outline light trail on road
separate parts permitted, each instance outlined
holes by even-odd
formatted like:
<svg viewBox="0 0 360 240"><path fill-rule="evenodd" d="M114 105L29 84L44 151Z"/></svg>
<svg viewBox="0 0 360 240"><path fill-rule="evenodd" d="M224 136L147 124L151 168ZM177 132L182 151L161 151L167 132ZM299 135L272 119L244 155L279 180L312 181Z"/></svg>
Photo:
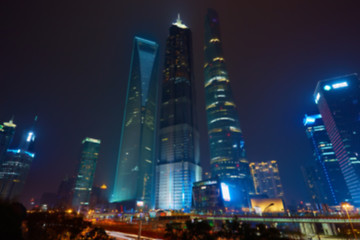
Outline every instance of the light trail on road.
<svg viewBox="0 0 360 240"><path fill-rule="evenodd" d="M118 240L134 240L138 239L138 235L115 231L106 231L107 234L111 236L116 238ZM162 239L146 237L145 236L141 236L141 240L162 240Z"/></svg>

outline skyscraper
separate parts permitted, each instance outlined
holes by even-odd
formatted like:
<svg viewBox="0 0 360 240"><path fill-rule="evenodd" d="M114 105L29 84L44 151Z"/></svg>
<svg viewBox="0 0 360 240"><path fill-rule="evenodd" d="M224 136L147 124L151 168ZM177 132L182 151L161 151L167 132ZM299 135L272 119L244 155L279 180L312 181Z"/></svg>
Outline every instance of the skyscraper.
<svg viewBox="0 0 360 240"><path fill-rule="evenodd" d="M342 202L349 201L350 195L338 162L331 142L327 133L320 114L315 115L305 116L304 121L304 125L306 128L306 134L312 145L314 161L312 165L314 169L309 168L304 169L307 174L305 174L307 181L311 181L312 185L318 185L322 187L316 187L312 189L313 200L318 204L338 205ZM317 194L316 191L320 191ZM315 183L317 181L320 183Z"/></svg>
<svg viewBox="0 0 360 240"><path fill-rule="evenodd" d="M205 44L204 51L205 59L204 68L207 122L210 145L210 155L211 173L212 177L218 177L221 181L225 182L229 185L231 199L230 204L234 207L240 207L249 206L248 195L254 190L249 168L249 164L246 158L244 142L242 132L240 128L238 113L233 98L228 74L222 50L222 43L220 33L218 14L214 10L209 9L205 19Z"/></svg>
<svg viewBox="0 0 360 240"><path fill-rule="evenodd" d="M264 194L271 198L280 198L284 197L283 189L280 178L278 166L276 160L272 160L265 162L257 162L259 163L251 162L250 164L250 168L254 183L255 193L260 195Z"/></svg>
<svg viewBox="0 0 360 240"><path fill-rule="evenodd" d="M7 149L9 148L14 136L15 132L16 125L13 123L13 119L12 119L8 122L4 122L3 125L0 125L0 164L5 161L4 160L6 156Z"/></svg>
<svg viewBox="0 0 360 240"><path fill-rule="evenodd" d="M82 141L83 147L81 157L78 167L75 183L73 199L72 203L73 207L81 211L83 207L88 207L90 199L90 196L93 184L94 177L99 151L101 141L97 139L91 138L86 138Z"/></svg>
<svg viewBox="0 0 360 240"><path fill-rule="evenodd" d="M25 132L21 141L18 149L7 149L4 156L4 160L0 166L0 198L7 200L17 199L21 193L25 183L30 168L35 156L33 147L35 139L34 127L37 120L37 116L35 118L34 124L30 130ZM9 133L5 138L6 142L11 142L14 133L15 125L11 121L8 123L4 123L4 126L9 129L4 130Z"/></svg>
<svg viewBox="0 0 360 240"><path fill-rule="evenodd" d="M157 64L158 44L152 41L137 37L134 37L132 56L124 114L119 154L113 193L111 202L122 202L127 201L129 206L135 206L135 201L143 201L144 205L150 208L154 207L155 192L155 179L154 179L156 160L156 135L157 121L158 81L156 72Z"/></svg>
<svg viewBox="0 0 360 240"><path fill-rule="evenodd" d="M333 148L341 170L350 193L354 205L360 207L360 126L360 83L357 74L352 74L324 80L318 82L314 95L315 101L317 105Z"/></svg>
<svg viewBox="0 0 360 240"><path fill-rule="evenodd" d="M197 129L195 114L196 106L195 102L193 73L192 64L192 45L191 32L189 28L181 22L180 17L177 20L170 28L166 44L165 63L163 74L160 124L159 135L160 139L159 148L159 158L156 170L157 178L156 188L157 194L156 199L157 207L165 209L189 209L191 206L192 183L201 180L201 168L199 165L199 137Z"/></svg>

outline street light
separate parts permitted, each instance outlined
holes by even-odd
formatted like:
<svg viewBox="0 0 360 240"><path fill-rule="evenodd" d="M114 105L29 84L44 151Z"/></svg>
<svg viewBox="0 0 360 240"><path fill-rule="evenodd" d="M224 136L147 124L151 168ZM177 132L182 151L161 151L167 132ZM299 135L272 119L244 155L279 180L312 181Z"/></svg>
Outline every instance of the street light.
<svg viewBox="0 0 360 240"><path fill-rule="evenodd" d="M353 224L352 223L348 212L348 208L350 208L351 207L349 203L342 203L341 205L344 210L345 208L345 211L347 215L351 228L352 232L354 236L354 239L357 240L356 234L354 230Z"/></svg>

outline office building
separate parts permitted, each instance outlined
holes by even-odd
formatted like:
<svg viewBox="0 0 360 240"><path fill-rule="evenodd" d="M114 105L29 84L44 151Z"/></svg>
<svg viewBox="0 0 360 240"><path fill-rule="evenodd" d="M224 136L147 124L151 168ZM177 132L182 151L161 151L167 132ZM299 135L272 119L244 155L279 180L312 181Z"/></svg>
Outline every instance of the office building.
<svg viewBox="0 0 360 240"><path fill-rule="evenodd" d="M89 206L90 196L92 189L94 177L99 151L101 141L97 139L91 138L85 138L82 142L83 145L81 154L81 158L79 163L75 182L73 198L72 202L72 206L78 211L86 210Z"/></svg>
<svg viewBox="0 0 360 240"><path fill-rule="evenodd" d="M239 121L238 113L233 98L228 74L222 49L222 42L220 34L219 21L217 13L213 10L209 9L205 19L205 44L204 51L205 59L204 68L207 122L210 148L211 177L216 177L229 185L231 198L232 200L226 206L238 208L243 207L249 207L249 200L248 195L253 192L253 185L250 173L248 160L246 158L244 141Z"/></svg>
<svg viewBox="0 0 360 240"><path fill-rule="evenodd" d="M199 137L197 129L195 113L196 109L192 59L192 42L190 29L178 17L177 21L173 23L169 30L169 35L166 42L165 57L165 64L163 72L162 93L160 112L159 145L159 158L156 170L157 177L156 188L156 202L158 208L166 209L189 210L191 205L192 186L194 182L201 180L201 168L199 165Z"/></svg>
<svg viewBox="0 0 360 240"><path fill-rule="evenodd" d="M195 182L193 186L193 195L192 199L193 201L192 206L196 211L201 212L217 212L224 211L224 199L228 201L228 196L229 194L227 186L216 179L207 179L199 182Z"/></svg>
<svg viewBox="0 0 360 240"><path fill-rule="evenodd" d="M318 82L314 95L315 102L317 105L330 140L344 178L352 199L353 205L360 207L360 148L360 84L357 74L352 74L324 80Z"/></svg>
<svg viewBox="0 0 360 240"><path fill-rule="evenodd" d="M321 211L322 210L327 210L322 207L326 205L329 206L329 202L331 201L331 195L329 195L329 191L328 184L325 178L323 173L317 165L313 164L307 164L309 165L302 166L301 169L305 182L308 193L310 197L312 206L313 208Z"/></svg>
<svg viewBox="0 0 360 240"><path fill-rule="evenodd" d="M269 198L284 198L284 193L280 178L279 172L278 165L276 160L272 160L265 162L251 162L249 166L250 166L251 174L253 178L255 193L258 195L265 195Z"/></svg>
<svg viewBox="0 0 360 240"><path fill-rule="evenodd" d="M72 200L75 182L75 176L71 176L73 177L65 177L60 183L57 190L57 207L62 209L66 209L70 208L72 204Z"/></svg>
<svg viewBox="0 0 360 240"><path fill-rule="evenodd" d="M158 44L152 41L137 37L135 37L133 43L132 57L130 70L121 136L120 147L114 187L111 202L122 202L127 208L135 207L137 201L141 201L148 208L153 208L155 199L155 178L154 180L156 161L156 142L158 87L159 83L156 75L157 64Z"/></svg>
<svg viewBox="0 0 360 240"><path fill-rule="evenodd" d="M35 119L34 124L30 130L25 132L19 146L19 148L15 149L7 149L4 155L4 159L0 166L0 199L9 200L17 200L21 194L31 166L35 156L34 151L35 134L34 129L37 118L36 116ZM4 123L4 127L9 128L4 131L10 133L4 137L8 139L5 142L10 142L14 134L14 130L16 125L11 121L8 123ZM8 145L7 143L3 145Z"/></svg>
<svg viewBox="0 0 360 240"><path fill-rule="evenodd" d="M0 170L0 199L9 200L18 200L19 197L23 189L30 168L34 158L35 154L21 149L8 149L5 160L2 164Z"/></svg>
<svg viewBox="0 0 360 240"><path fill-rule="evenodd" d="M13 119L12 118L9 122L5 122L1 125L0 126L0 166L4 161L6 157L6 153L10 146L10 145L12 142L15 132L16 124L13 123Z"/></svg>
<svg viewBox="0 0 360 240"><path fill-rule="evenodd" d="M310 188L313 201L317 204L337 205L343 202L350 201L350 195L338 162L331 142L327 133L320 114L314 115L306 115L303 122L306 129L306 134L312 147L314 160L312 164L314 170L307 168L305 176Z"/></svg>

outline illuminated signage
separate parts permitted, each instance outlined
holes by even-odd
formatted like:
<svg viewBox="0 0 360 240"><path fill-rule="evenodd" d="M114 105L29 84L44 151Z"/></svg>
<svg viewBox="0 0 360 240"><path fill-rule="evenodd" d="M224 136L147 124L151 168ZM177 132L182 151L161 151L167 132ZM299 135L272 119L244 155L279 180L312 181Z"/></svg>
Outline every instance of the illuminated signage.
<svg viewBox="0 0 360 240"><path fill-rule="evenodd" d="M223 200L228 202L232 199L230 199L230 194L228 185L224 183L221 183L221 188Z"/></svg>
<svg viewBox="0 0 360 240"><path fill-rule="evenodd" d="M144 202L142 201L137 201L136 203L137 207L143 207L144 206Z"/></svg>
<svg viewBox="0 0 360 240"><path fill-rule="evenodd" d="M29 132L26 140L27 142L34 141L34 133L33 132Z"/></svg>
<svg viewBox="0 0 360 240"><path fill-rule="evenodd" d="M320 98L320 93L317 93L316 97L315 98L315 103L317 104Z"/></svg>
<svg viewBox="0 0 360 240"><path fill-rule="evenodd" d="M332 85L333 88L336 89L346 87L348 87L348 83L345 81L346 82L341 82L333 84Z"/></svg>

